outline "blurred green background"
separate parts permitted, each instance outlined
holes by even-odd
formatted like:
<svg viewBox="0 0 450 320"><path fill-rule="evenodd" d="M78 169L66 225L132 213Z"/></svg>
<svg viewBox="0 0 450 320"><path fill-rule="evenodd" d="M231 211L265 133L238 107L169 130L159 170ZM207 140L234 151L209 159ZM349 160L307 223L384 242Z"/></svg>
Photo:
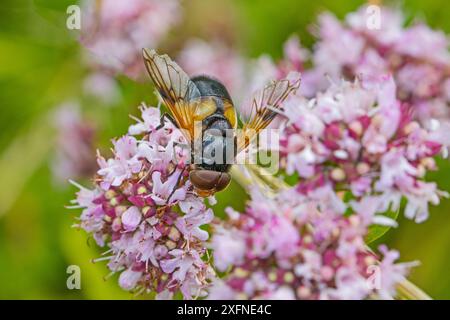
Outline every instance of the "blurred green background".
<svg viewBox="0 0 450 320"><path fill-rule="evenodd" d="M71 211L64 208L74 196L75 187L57 185L52 178L49 164L54 151L55 137L51 117L53 108L61 102L80 97L82 78L87 72L81 61L81 49L74 32L66 29L66 7L76 2L65 0L2 0L0 8L0 248L0 299L73 299L131 299L132 295L119 289L115 277L104 282L103 278L108 272L104 263L91 264L91 259L98 256L100 252L84 233L71 227L80 211ZM173 33L179 37L208 36L202 25L205 19L232 19L231 39L245 57L255 57L267 52L275 58L282 56L282 43L294 32L300 36L302 44L310 47L314 41L308 30L319 11L330 10L340 17L360 6L364 1L340 1L256 0L214 1L194 0L184 2L183 23ZM401 218L400 227L384 236L381 241L400 250L403 261L420 260L423 264L412 272L411 280L433 297L439 299L450 299L450 201L444 200L439 208L432 208L431 219L420 225ZM137 106L141 101L154 102L149 84L139 84L120 76L118 81L122 94L121 103L112 108L106 108L88 100L83 100L83 110L99 126L98 145L101 150L108 151L110 138L124 134L131 121L129 114L138 114ZM405 1L402 6L407 16L424 19L432 26L450 33L449 4L447 0L431 1ZM237 185L233 185L231 190L219 195L218 213L228 204L241 210L245 200ZM73 264L81 266L81 290L68 290L66 286L66 267ZM442 170L438 173L430 175L430 179L435 179L443 190L450 190L450 161L439 161Z"/></svg>

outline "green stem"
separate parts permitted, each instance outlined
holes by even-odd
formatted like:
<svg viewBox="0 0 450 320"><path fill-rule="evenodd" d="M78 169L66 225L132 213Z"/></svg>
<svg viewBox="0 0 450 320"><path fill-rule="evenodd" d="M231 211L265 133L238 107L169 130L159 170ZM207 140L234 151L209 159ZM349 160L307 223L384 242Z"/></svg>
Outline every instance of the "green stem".
<svg viewBox="0 0 450 320"><path fill-rule="evenodd" d="M407 279L404 279L403 281L397 284L397 292L398 296L397 297L398 299L407 300L432 300L432 298L421 289Z"/></svg>
<svg viewBox="0 0 450 320"><path fill-rule="evenodd" d="M236 166L232 167L231 173L234 179L242 186L248 189L249 186L256 184L266 190L269 194L274 194L278 191L289 188L289 185L282 180L266 172L265 169L255 165L249 165L245 166L247 172L247 175L243 173L242 169L241 169ZM397 290L397 299L402 300L429 300L433 299L422 290L407 279L405 279L398 283L396 288Z"/></svg>

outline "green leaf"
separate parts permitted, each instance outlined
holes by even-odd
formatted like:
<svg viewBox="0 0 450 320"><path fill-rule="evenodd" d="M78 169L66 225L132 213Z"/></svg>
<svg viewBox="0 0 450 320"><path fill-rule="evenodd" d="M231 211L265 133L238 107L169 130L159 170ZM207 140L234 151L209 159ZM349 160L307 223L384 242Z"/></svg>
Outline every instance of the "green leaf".
<svg viewBox="0 0 450 320"><path fill-rule="evenodd" d="M367 236L366 237L366 244L368 244L374 241L384 235L391 227L387 226L377 225L373 225L369 227ZM389 210L387 212L383 214L385 216L390 218L396 221L400 210L393 211Z"/></svg>

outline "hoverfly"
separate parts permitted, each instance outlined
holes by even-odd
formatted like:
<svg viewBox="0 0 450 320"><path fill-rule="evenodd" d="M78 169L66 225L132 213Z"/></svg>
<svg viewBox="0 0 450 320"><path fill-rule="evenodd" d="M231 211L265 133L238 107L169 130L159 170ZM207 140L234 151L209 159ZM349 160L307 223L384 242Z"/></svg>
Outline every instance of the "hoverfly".
<svg viewBox="0 0 450 320"><path fill-rule="evenodd" d="M242 132L245 139L236 139L236 133L230 138L228 132L235 132L238 124L236 113L232 100L225 86L219 81L207 76L196 76L191 78L173 61L166 55L158 55L154 50L148 51L143 48L143 56L148 73L170 113L163 115L182 131L186 139L192 145L195 141L201 148L191 148L191 158L196 160L189 173L189 178L197 194L202 197L206 197L226 188L231 181L230 169L232 164L227 161L217 161L203 152L205 150L218 150L223 151L221 160L231 152L233 159L241 152L245 150L260 131L267 127L278 114L282 104L290 94L294 93L299 88L300 80L290 81L286 79L272 82L252 98L252 111L247 121L243 121ZM195 129L199 122L200 130Z"/></svg>

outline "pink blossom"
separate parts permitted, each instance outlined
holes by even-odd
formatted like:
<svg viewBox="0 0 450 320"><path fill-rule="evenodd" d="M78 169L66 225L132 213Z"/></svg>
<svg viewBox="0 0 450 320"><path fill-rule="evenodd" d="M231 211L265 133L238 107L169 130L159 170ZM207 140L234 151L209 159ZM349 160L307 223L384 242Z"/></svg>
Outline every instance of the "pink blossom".
<svg viewBox="0 0 450 320"><path fill-rule="evenodd" d="M208 42L198 39L191 39L181 51L179 55L179 64L187 73L193 76L205 74L216 78L222 82L227 88L235 100L239 100L241 95L244 93L242 89L245 84L245 60L232 48L228 47L219 41L212 41Z"/></svg>
<svg viewBox="0 0 450 320"><path fill-rule="evenodd" d="M236 265L242 263L245 255L246 249L245 238L245 234L238 230L234 230L226 229L222 227L218 227L217 231L212 239L212 247L218 250L214 250L215 265L218 270L223 272L231 265Z"/></svg>
<svg viewBox="0 0 450 320"><path fill-rule="evenodd" d="M120 90L115 80L108 74L104 72L99 71L90 73L84 80L83 83L83 87L84 91L89 95L99 99L102 102L108 105L111 105L118 102L121 97Z"/></svg>
<svg viewBox="0 0 450 320"><path fill-rule="evenodd" d="M134 206L133 206L129 208L122 214L122 223L125 230L126 231L134 231L140 223L142 216L142 215L138 208Z"/></svg>
<svg viewBox="0 0 450 320"><path fill-rule="evenodd" d="M342 78L350 78L359 77L367 83L376 82L386 74L392 74L397 84L396 96L410 111L411 115L428 129L444 130L449 120L447 89L445 90L450 74L450 58L448 37L441 31L433 30L423 22L414 21L412 24L405 26L403 14L399 10L387 7L381 7L382 22L378 28L368 28L367 6L363 6L355 12L348 14L343 22L339 21L336 17L329 13L320 14L318 26L315 30L318 41L312 56L313 67L304 74L304 83L307 87L306 94L311 97L324 90L330 86L330 82L338 81ZM441 138L440 142L448 146L447 140ZM442 124L441 128L432 124L437 122Z"/></svg>
<svg viewBox="0 0 450 320"><path fill-rule="evenodd" d="M443 64L448 64L450 61L450 54L448 51L449 40L443 32L430 29L426 24L416 24L405 30L401 35L395 45L394 50L399 53L416 58L428 60L432 63Z"/></svg>
<svg viewBox="0 0 450 320"><path fill-rule="evenodd" d="M140 272L136 272L130 269L126 270L120 274L119 280L119 284L121 288L128 291L134 288L140 279L142 275L142 273Z"/></svg>
<svg viewBox="0 0 450 320"><path fill-rule="evenodd" d="M90 176L95 170L94 144L96 129L92 122L83 116L78 103L74 102L66 102L59 106L55 114L54 121L56 129L56 146L55 155L52 161L51 167L54 178L59 183L65 182L69 179L84 178Z"/></svg>
<svg viewBox="0 0 450 320"><path fill-rule="evenodd" d="M378 267L377 256L366 249L364 238L376 212L377 202L360 204L354 207L357 212L347 217L331 209L330 198L293 198L292 190L283 191L273 197L267 197L253 190L252 199L244 213L217 225L218 232L213 236L211 244L214 254L214 263L219 270L229 270L223 278L215 280L210 290L209 299L365 299L378 295L383 298L387 298L386 291L395 294L395 286L413 264L393 265L393 259L383 261ZM389 272L382 287L371 286L370 270L374 267L383 268L383 272Z"/></svg>
<svg viewBox="0 0 450 320"><path fill-rule="evenodd" d="M207 231L201 229L200 226L208 224L212 221L214 215L211 209L207 209L206 207L202 207L195 210L196 211L191 213L187 213L182 217L178 218L175 224L182 234L187 238L195 237L203 241L207 240L209 236ZM182 205L180 203L180 208Z"/></svg>
<svg viewBox="0 0 450 320"><path fill-rule="evenodd" d="M303 92L305 84L304 64L310 56L310 52L301 46L299 38L295 35L293 35L284 43L283 50L283 59L277 62L267 55L262 55L255 61L248 63L250 67L248 71L249 75L248 76L250 85L247 89L248 92L253 92L264 86L265 84L274 79L278 80L281 79L286 78L290 75L295 77L288 80L294 81L298 78L298 74L302 72L302 86L300 90ZM240 107L241 114L245 117L249 115L250 110L244 106ZM247 95L244 95L242 101L246 102Z"/></svg>
<svg viewBox="0 0 450 320"><path fill-rule="evenodd" d="M115 149L115 158L108 159L107 161L99 155L98 161L100 168L98 172L99 175L104 177L102 184L103 189L107 189L111 186L120 186L124 180L131 178L132 175L138 173L141 169L141 163L136 155L137 149L137 140L133 137L125 136L113 142Z"/></svg>
<svg viewBox="0 0 450 320"><path fill-rule="evenodd" d="M391 210L397 210L401 198L405 197L408 201L406 216L419 222L423 221L428 215L428 204L439 204L439 198L447 195L439 190L434 183L424 181L425 171L437 169L432 158L443 147L432 132L411 119L409 112L396 97L396 88L392 77L384 76L368 84L364 81L347 82L343 80L333 84L324 92L318 93L316 97L309 100L296 96L285 105L284 116L289 120L280 139L281 163L288 174L298 173L303 179L297 186L298 192L308 197L316 190L326 187L335 191L350 191L357 200L369 196L378 195L387 205L377 207L380 213L392 206Z"/></svg>
<svg viewBox="0 0 450 320"><path fill-rule="evenodd" d="M378 294L381 299L394 299L396 291L395 287L397 283L405 279L409 269L412 267L419 265L419 262L415 261L407 263L395 263L396 260L399 259L399 255L398 251L394 250L390 250L384 245L379 246L379 250L383 255L383 259L379 265L380 269L380 278L377 284L379 286L378 290Z"/></svg>
<svg viewBox="0 0 450 320"><path fill-rule="evenodd" d="M187 152L184 148L173 145L183 136L169 123L165 123L164 127L157 130L154 125L159 118L160 114L158 109L144 107L142 111L145 119L138 121L141 127L133 126L129 131L139 135L139 139L132 135L126 135L113 142L113 157L108 159L99 156L99 168L93 191L81 187L73 204L78 208L82 208L79 226L93 235L98 244L109 248L107 253L108 267L112 273L120 273L119 284L123 289L139 292L155 292L159 298L170 298L175 292L181 292L187 300L205 295L205 289L215 275L207 261L203 260L206 253L206 244L209 234L200 227L211 222L213 215L212 209L206 207L202 199L196 197L189 182L186 167Z"/></svg>
<svg viewBox="0 0 450 320"><path fill-rule="evenodd" d="M96 2L86 1L84 12L86 12L80 42L92 52L95 63L107 70L124 73L134 79L143 78L145 68L141 58L141 51L143 47L157 47L168 32L180 20L180 5L178 0L168 0L164 1L152 0L135 0L127 1L126 5L120 1L104 0L98 6Z"/></svg>
<svg viewBox="0 0 450 320"><path fill-rule="evenodd" d="M157 108L148 107L144 104L140 106L140 108L142 117L142 121L137 118L138 123L129 127L129 134L134 135L138 135L155 130L160 124L161 113L159 109Z"/></svg>
<svg viewBox="0 0 450 320"><path fill-rule="evenodd" d="M180 249L176 249L169 252L169 255L174 257L173 258L161 261L161 267L164 272L169 273L173 273L173 278L178 281L183 282L186 277L186 275L190 269L194 264L194 263L199 261L199 258L195 251L190 252L186 252Z"/></svg>
<svg viewBox="0 0 450 320"><path fill-rule="evenodd" d="M153 192L151 197L157 205L162 205L168 202L172 203L185 198L186 194L186 190L183 188L177 188L178 180L183 173L179 171L176 171L164 182L161 181L161 172L155 171L152 176L153 184Z"/></svg>

